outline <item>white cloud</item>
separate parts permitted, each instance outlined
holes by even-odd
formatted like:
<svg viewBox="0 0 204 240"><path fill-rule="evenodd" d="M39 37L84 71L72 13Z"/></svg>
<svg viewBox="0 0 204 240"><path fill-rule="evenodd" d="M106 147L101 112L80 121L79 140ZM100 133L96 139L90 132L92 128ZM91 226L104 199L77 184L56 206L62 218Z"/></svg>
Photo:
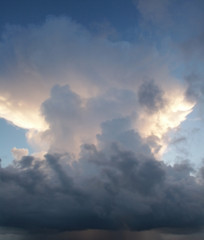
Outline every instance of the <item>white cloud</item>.
<svg viewBox="0 0 204 240"><path fill-rule="evenodd" d="M35 145L39 151L67 151L78 152L82 143L89 142L97 143L96 135L100 134L102 122L127 116L132 121L132 128L136 130L144 137L155 135L162 141L165 134L169 129L177 127L186 117L192 107L182 112L182 117L178 119L177 123L172 126L172 121L160 121L164 119L172 118L181 110L176 111L173 106L179 102L179 106L188 105L184 97L183 86L177 83L177 79L171 76L168 67L168 55L163 55L153 46L142 43L130 43L122 41L111 42L107 39L97 37L80 25L64 17L60 18L50 17L42 26L30 26L26 28L10 26L4 34L0 47L0 53L2 57L0 80L1 84L0 97L0 116L10 121L17 126L30 129L27 135L29 142ZM165 108L154 110L151 118L144 110L138 100L138 92L141 84L148 79L153 79L156 85L164 93L166 100ZM142 128L140 122L144 123Z"/></svg>
<svg viewBox="0 0 204 240"><path fill-rule="evenodd" d="M18 148L14 147L11 151L15 160L21 160L23 156L27 156L29 153L28 149L22 148Z"/></svg>

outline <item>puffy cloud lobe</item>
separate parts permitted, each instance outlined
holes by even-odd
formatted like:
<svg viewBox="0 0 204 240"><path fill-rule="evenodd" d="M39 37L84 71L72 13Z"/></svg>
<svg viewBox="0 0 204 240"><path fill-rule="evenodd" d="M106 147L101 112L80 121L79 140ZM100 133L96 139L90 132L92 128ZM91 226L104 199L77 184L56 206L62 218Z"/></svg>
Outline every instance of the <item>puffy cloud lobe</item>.
<svg viewBox="0 0 204 240"><path fill-rule="evenodd" d="M139 134L132 129L131 119L127 118L118 118L110 120L103 122L101 127L102 129L102 133L97 135L97 139L99 144L99 147L103 149L103 148L108 149L111 145L113 142L117 142L121 149L130 150L138 155L140 154L152 157L151 151L148 145L144 143Z"/></svg>
<svg viewBox="0 0 204 240"><path fill-rule="evenodd" d="M80 131L80 125L82 121L81 105L81 101L80 97L76 94L72 92L68 86L61 87L57 85L52 89L51 97L44 102L42 107L42 111L44 115L46 120L49 124L50 130L46 130L46 139L49 139L49 141L54 141L55 144L51 143L51 148L56 151L56 150L61 151L67 146L67 149L74 151L74 148L76 144L77 139L75 139L76 134Z"/></svg>
<svg viewBox="0 0 204 240"><path fill-rule="evenodd" d="M49 139L51 142L50 150L53 151L64 152L62 151L79 152L81 143L82 144L96 141L96 134L100 132L100 128L101 122L105 122L111 119L116 119L119 117L118 121L119 125L123 125L124 117L126 117L128 122L126 128L130 130L132 128L131 123L131 115L135 115L135 107L137 99L136 94L129 90L110 89L107 93L85 100L71 90L68 85L62 86L56 85L51 92L51 96L41 105L43 116L44 114L46 120L49 125L49 130L46 130L43 135L40 133L45 140ZM114 122L109 128L114 128ZM114 131L118 131L117 126Z"/></svg>
<svg viewBox="0 0 204 240"><path fill-rule="evenodd" d="M24 156L27 156L29 153L28 149L23 149L25 148L19 149L18 150L15 146L12 150L12 153L14 157L14 159L19 160Z"/></svg>
<svg viewBox="0 0 204 240"><path fill-rule="evenodd" d="M139 103L147 109L149 113L154 112L160 110L160 108L164 107L165 103L165 101L163 98L163 94L162 92L156 84L152 81L147 81L149 82L145 82L140 86L138 94L139 99Z"/></svg>
<svg viewBox="0 0 204 240"><path fill-rule="evenodd" d="M47 143L49 152L63 152L67 151L79 155L81 144L93 143L97 145L108 145L112 140L117 140L121 146L128 147L129 150L135 151L142 135L144 141L149 142L152 152L159 152L160 146L163 142L163 138L169 130L178 126L192 110L193 104L187 102L182 95L175 94L174 99L170 96L166 97L167 93L163 97L163 92L154 81L148 81L140 86L138 94L135 91L127 89L111 88L107 91L96 96L86 99L73 91L69 85L55 85L52 89L50 97L44 102L41 107L42 113L49 125L49 129L43 132L33 132L32 130L28 133L28 137L31 141L36 138L42 147ZM100 126L102 126L102 135ZM177 118L173 118L176 114ZM135 133L136 129L138 133Z"/></svg>
<svg viewBox="0 0 204 240"><path fill-rule="evenodd" d="M93 145L84 145L79 161L73 161L72 157L68 154L46 154L43 160L28 156L24 157L8 167L0 170L0 201L1 207L0 222L1 226L16 227L29 230L33 229L38 230L43 229L74 230L95 229L120 230L124 229L135 230L144 230L156 228L178 228L183 229L201 227L204 223L203 200L203 185L197 182L195 177L190 175L191 169L187 164L178 164L172 167L157 161L152 157L142 154L137 154L131 151L121 149L117 143L113 143L108 149L99 150Z"/></svg>

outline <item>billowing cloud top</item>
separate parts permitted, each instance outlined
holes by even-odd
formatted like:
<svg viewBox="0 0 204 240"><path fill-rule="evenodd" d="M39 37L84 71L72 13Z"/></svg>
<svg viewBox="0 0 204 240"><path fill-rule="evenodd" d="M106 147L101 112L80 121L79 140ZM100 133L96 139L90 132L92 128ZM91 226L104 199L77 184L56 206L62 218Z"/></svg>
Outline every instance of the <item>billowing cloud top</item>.
<svg viewBox="0 0 204 240"><path fill-rule="evenodd" d="M116 118L127 117L131 119L133 128L140 132L143 137L157 136L160 142L170 128L175 128L185 119L192 109L194 103L189 103L185 98L185 89L180 85L176 83L176 79L171 76L166 64L161 62L165 60L154 47L146 44L121 41L113 42L107 39L97 37L81 26L66 18L58 18L50 17L42 26L25 28L17 27L9 27L3 37L0 51L2 56L1 74L0 78L2 83L0 103L0 115L20 127L30 129L27 135L30 142L39 147L43 151L53 147L55 151L59 148L59 150L78 152L81 144L87 141L96 142L96 136L100 131L100 126L102 122ZM152 119L149 123L150 114ZM47 143L42 145L42 141ZM50 90L52 95L49 97Z"/></svg>

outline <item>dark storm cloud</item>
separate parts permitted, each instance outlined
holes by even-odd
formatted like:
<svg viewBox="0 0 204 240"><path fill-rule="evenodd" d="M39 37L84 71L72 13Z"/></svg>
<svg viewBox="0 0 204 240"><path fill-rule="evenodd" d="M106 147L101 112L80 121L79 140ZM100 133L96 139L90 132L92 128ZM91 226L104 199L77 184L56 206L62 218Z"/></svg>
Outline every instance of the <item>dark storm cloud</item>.
<svg viewBox="0 0 204 240"><path fill-rule="evenodd" d="M117 143L112 143L112 147L106 148L99 150L93 145L85 145L81 153L81 157L78 162L71 163L71 157L67 154L46 154L43 161L29 156L23 157L21 161L16 161L13 165L0 170L0 225L6 227L16 227L31 231L39 231L45 229L55 229L59 231L74 230L99 229L114 230L143 230L163 228L195 228L203 226L204 222L203 201L203 185L196 182L196 178L190 175L192 169L186 164L178 164L171 167L157 161L143 150L138 151L138 155L134 152L121 149Z"/></svg>
<svg viewBox="0 0 204 240"><path fill-rule="evenodd" d="M66 239L73 240L105 240L103 239L110 240L114 239L123 240L149 240L147 239L156 240L166 240L161 237L159 233L155 231L134 232L128 231L116 231L96 230L87 230L83 231L79 231L65 232L60 233L55 231L51 232L47 231L47 234L46 232L38 234L28 234L24 233L23 239L22 237L21 240L34 240L38 239L53 240L68 240Z"/></svg>

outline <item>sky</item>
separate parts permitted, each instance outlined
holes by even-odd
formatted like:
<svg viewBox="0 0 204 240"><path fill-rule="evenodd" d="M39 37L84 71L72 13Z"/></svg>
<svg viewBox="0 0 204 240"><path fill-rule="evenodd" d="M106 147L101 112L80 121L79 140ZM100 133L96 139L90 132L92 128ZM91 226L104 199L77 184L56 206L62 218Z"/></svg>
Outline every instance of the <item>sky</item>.
<svg viewBox="0 0 204 240"><path fill-rule="evenodd" d="M203 71L204 35L203 20L204 2L200 0L60 0L29 0L1 0L0 19L0 193L0 238L7 240L65 239L74 240L86 239L157 240L201 240L204 236L204 151L203 145L204 133L204 88Z"/></svg>

